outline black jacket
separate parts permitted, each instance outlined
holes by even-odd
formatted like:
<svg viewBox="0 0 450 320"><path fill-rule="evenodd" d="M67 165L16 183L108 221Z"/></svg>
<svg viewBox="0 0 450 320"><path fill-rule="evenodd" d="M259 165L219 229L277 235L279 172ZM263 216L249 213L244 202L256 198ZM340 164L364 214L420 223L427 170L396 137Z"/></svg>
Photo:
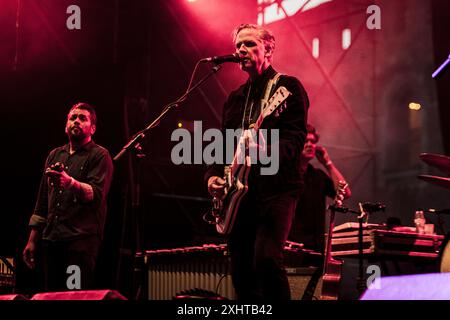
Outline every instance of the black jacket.
<svg viewBox="0 0 450 320"><path fill-rule="evenodd" d="M307 112L309 107L309 101L305 90L299 80L295 77L282 75L273 91L282 86L286 87L292 94L286 99L286 108L280 113L275 112L263 120L261 129L279 129L279 171L274 175L261 175L259 165L252 166L249 181L249 190L256 192L259 197L267 198L282 192L299 189L301 185L301 176L298 170L299 157L303 149L306 135ZM223 133L227 129L237 129L242 127L246 99L250 84L249 80L231 93L223 107L222 126ZM251 89L249 100L254 100L256 105L252 108L257 112L251 117L254 121L259 116L260 102L264 95L267 82L277 73L270 65L257 80L251 83ZM212 176L223 176L223 165L216 164L209 166L205 174L205 183ZM272 143L268 142L268 149L273 149ZM248 128L248 123L244 123L244 128Z"/></svg>

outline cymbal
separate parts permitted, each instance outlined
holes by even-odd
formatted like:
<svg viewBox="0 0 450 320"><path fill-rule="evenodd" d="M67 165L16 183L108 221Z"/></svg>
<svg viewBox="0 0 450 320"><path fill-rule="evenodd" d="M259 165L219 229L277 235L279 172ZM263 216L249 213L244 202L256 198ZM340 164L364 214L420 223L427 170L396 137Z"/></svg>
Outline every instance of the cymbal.
<svg viewBox="0 0 450 320"><path fill-rule="evenodd" d="M425 175L419 175L418 178L429 183L431 183L445 188L449 188L450 190L450 178L446 178L437 176Z"/></svg>
<svg viewBox="0 0 450 320"><path fill-rule="evenodd" d="M421 152L420 157L423 161L429 165L437 168L443 172L450 175L450 157L445 156L443 155L427 153L422 153Z"/></svg>

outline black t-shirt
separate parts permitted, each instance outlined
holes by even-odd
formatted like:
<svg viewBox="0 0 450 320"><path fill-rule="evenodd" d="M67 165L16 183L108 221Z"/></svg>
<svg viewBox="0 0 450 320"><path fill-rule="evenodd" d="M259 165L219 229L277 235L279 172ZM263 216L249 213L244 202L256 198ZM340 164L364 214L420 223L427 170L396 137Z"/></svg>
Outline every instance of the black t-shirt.
<svg viewBox="0 0 450 320"><path fill-rule="evenodd" d="M302 243L304 244L306 249L310 249L320 252L324 252L324 241L326 209L326 196L334 198L336 193L334 187L332 179L326 173L320 169L315 168L309 163L306 172L304 175L304 186L298 201L295 217L290 231L289 240Z"/></svg>

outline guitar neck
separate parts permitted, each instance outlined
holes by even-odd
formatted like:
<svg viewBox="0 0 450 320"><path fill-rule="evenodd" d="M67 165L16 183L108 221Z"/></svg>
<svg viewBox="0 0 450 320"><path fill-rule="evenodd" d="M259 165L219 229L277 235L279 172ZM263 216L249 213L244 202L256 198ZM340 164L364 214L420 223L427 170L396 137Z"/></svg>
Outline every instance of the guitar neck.
<svg viewBox="0 0 450 320"><path fill-rule="evenodd" d="M275 111L291 94L284 86L280 86L276 91L264 107L260 115L253 126L252 129L256 131L260 128L264 119Z"/></svg>
<svg viewBox="0 0 450 320"><path fill-rule="evenodd" d="M264 118L264 113L262 112L258 118L255 123L251 128L252 129L255 131L258 131L261 126L263 121L265 117Z"/></svg>
<svg viewBox="0 0 450 320"><path fill-rule="evenodd" d="M325 258L325 266L324 264L325 270L328 262L333 260L331 253L332 251L332 240L334 225L335 225L334 221L335 217L335 213L334 210L330 210L330 217L328 234L326 247Z"/></svg>

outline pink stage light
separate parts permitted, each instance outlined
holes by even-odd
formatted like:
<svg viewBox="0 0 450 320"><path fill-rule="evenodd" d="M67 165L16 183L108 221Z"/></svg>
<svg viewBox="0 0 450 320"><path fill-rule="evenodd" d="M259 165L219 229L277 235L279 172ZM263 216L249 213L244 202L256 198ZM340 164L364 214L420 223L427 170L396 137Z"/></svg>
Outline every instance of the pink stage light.
<svg viewBox="0 0 450 320"><path fill-rule="evenodd" d="M183 26L187 33L199 40L195 41L196 45L201 49L202 43L208 43L208 47L211 51L210 55L216 55L232 53L233 47L231 42L232 38L231 34L233 29L238 25L242 23L256 23L257 9L257 5L256 0L248 0L244 1L238 0L231 0L227 1L219 0L209 0L197 1L188 0L179 2L180 6L185 12L182 16L179 12L179 8L175 9L177 18ZM226 47L218 44L226 44Z"/></svg>
<svg viewBox="0 0 450 320"><path fill-rule="evenodd" d="M314 8L325 3L332 1L333 0L285 0L281 1L281 5L283 6L284 10L279 6L278 1L274 0L258 0L258 24L260 25L264 24L268 24L286 18L284 11L285 10L288 16L292 16L300 11L303 12Z"/></svg>

